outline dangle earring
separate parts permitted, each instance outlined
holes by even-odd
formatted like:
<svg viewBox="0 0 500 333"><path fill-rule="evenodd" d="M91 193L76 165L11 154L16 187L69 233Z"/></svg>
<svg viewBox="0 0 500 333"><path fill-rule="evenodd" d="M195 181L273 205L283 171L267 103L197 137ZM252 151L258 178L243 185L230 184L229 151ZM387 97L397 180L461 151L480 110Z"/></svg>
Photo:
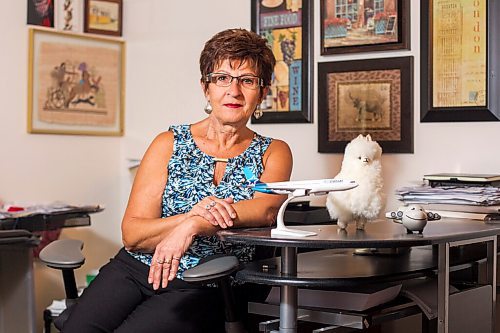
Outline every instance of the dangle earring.
<svg viewBox="0 0 500 333"><path fill-rule="evenodd" d="M262 112L260 104L258 104L253 114L253 115L255 118L256 119L260 119L263 115L263 110Z"/></svg>
<svg viewBox="0 0 500 333"><path fill-rule="evenodd" d="M207 103L205 107L204 108L205 113L207 114L211 114L212 110L213 110L211 105L209 101L207 99Z"/></svg>

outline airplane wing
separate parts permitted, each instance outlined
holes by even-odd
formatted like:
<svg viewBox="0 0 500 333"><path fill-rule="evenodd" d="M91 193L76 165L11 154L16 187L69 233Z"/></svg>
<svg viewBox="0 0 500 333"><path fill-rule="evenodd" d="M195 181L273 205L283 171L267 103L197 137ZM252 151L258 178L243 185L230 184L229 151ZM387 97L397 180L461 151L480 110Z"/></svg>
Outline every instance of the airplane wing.
<svg viewBox="0 0 500 333"><path fill-rule="evenodd" d="M322 179L318 180L293 181L283 182L264 183L260 182L248 185L256 191L264 193L279 194L289 194L302 189L306 195L315 194L325 194L329 192L346 190L354 188L358 186L356 182L351 180L331 179Z"/></svg>

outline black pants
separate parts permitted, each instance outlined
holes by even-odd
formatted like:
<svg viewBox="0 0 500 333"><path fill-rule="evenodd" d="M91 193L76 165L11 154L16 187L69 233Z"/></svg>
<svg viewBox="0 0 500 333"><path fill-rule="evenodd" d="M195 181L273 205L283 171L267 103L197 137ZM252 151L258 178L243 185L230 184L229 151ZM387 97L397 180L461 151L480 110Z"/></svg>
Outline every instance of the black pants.
<svg viewBox="0 0 500 333"><path fill-rule="evenodd" d="M87 333L96 332L132 332L137 333L146 332L179 333L224 332L224 314L222 296L218 288L210 288L194 285L178 279L172 280L166 288L155 291L147 281L149 267L135 259L122 249L109 263L102 267L98 275L84 292L64 325L62 332L72 333L77 332ZM267 289L248 285L237 291L237 301L241 309L246 310L246 303L249 299L258 300L265 296Z"/></svg>

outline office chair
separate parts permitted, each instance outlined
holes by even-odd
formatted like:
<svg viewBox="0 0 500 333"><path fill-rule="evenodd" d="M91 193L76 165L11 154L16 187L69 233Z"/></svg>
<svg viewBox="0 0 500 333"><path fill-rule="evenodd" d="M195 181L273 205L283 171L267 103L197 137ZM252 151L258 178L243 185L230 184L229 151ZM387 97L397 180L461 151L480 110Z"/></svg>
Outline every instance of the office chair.
<svg viewBox="0 0 500 333"><path fill-rule="evenodd" d="M44 328L46 333L50 332L52 322L58 330L62 329L64 323L69 316L72 310L72 306L77 302L78 296L74 270L84 265L85 259L81 251L83 247L83 242L71 239L64 239L52 242L45 247L40 253L39 258L49 267L61 270L62 272L66 296L66 309L58 316L53 316L49 309L44 310ZM221 290L224 302L225 312L225 328L227 333L246 333L242 323L239 321L235 311L235 304L231 289L229 276L238 269L239 265L238 259L233 256L228 256L216 255L204 259L202 263L184 272L185 281L198 284L216 283Z"/></svg>
<svg viewBox="0 0 500 333"><path fill-rule="evenodd" d="M235 256L229 255L214 255L203 259L201 263L194 267L185 271L183 275L185 281L191 283L199 283L203 284L212 283L216 283L222 293L224 303L225 315L225 329L226 333L247 333L242 323L238 318L236 310L236 306L230 283L230 275L238 269L239 265L239 261Z"/></svg>
<svg viewBox="0 0 500 333"><path fill-rule="evenodd" d="M42 249L39 255L40 260L48 266L52 268L61 270L65 289L66 299L66 308L59 316L53 316L49 309L45 309L43 314L44 320L44 328L45 332L49 333L52 321L55 327L60 330L63 324L68 317L71 311L71 307L75 304L78 298L78 292L75 279L74 270L84 265L85 259L81 251L83 247L83 242L78 240L70 239L63 239L52 242Z"/></svg>

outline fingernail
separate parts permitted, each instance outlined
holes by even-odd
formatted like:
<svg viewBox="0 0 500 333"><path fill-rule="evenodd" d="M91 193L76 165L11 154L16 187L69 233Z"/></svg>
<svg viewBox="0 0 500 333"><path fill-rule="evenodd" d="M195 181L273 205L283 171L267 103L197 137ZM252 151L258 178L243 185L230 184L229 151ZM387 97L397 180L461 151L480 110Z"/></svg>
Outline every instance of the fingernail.
<svg viewBox="0 0 500 333"><path fill-rule="evenodd" d="M148 283L151 284L153 282L151 278L148 278Z"/></svg>
<svg viewBox="0 0 500 333"><path fill-rule="evenodd" d="M232 213L231 216L232 218L236 218L236 214L234 213Z"/></svg>

